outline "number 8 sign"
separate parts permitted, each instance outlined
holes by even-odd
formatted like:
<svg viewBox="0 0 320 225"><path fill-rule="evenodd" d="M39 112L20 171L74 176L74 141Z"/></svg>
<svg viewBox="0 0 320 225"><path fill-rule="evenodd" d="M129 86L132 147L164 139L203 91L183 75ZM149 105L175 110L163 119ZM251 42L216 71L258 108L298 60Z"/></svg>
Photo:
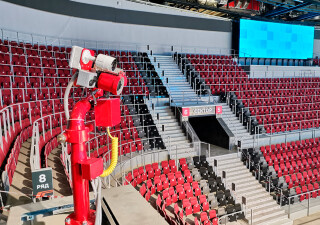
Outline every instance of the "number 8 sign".
<svg viewBox="0 0 320 225"><path fill-rule="evenodd" d="M53 187L52 172L52 168L46 168L38 170L32 172L32 176L33 192L33 197L39 198L40 197L45 197L52 196L53 194Z"/></svg>

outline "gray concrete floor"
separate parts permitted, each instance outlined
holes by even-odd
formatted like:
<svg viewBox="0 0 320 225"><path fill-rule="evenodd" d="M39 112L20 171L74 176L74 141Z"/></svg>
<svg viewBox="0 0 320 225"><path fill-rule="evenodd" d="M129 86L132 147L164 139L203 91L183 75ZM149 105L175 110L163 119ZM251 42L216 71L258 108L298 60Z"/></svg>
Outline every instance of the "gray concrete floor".
<svg viewBox="0 0 320 225"><path fill-rule="evenodd" d="M48 166L52 168L53 178L54 196L67 196L72 195L72 191L66 176L63 165L62 164L60 158L61 151L61 147L52 150L48 157Z"/></svg>
<svg viewBox="0 0 320 225"><path fill-rule="evenodd" d="M229 150L225 148L220 147L215 145L210 144L210 152L209 156L211 157L218 156L222 155L229 154L237 153L237 150ZM202 144L202 151L203 151L202 153L204 154L204 151L208 151L209 153L208 149L209 151L209 146L205 144Z"/></svg>
<svg viewBox="0 0 320 225"><path fill-rule="evenodd" d="M13 178L12 184L10 187L10 193L8 197L6 205L14 206L26 204L33 202L31 197L32 193L32 178L30 166L30 157L31 139L28 139L22 146L20 152L16 169ZM65 174L63 166L60 160L61 149L57 148L50 153L48 160L48 166L52 168L53 176L54 196L68 196L72 194L71 189Z"/></svg>
<svg viewBox="0 0 320 225"><path fill-rule="evenodd" d="M10 188L6 205L14 206L26 204L32 202L31 196L32 194L32 179L30 165L30 157L31 139L28 139L27 141L23 143L20 152L16 168Z"/></svg>
<svg viewBox="0 0 320 225"><path fill-rule="evenodd" d="M320 213L315 213L315 214L295 220L293 224L296 225L319 225L320 223Z"/></svg>

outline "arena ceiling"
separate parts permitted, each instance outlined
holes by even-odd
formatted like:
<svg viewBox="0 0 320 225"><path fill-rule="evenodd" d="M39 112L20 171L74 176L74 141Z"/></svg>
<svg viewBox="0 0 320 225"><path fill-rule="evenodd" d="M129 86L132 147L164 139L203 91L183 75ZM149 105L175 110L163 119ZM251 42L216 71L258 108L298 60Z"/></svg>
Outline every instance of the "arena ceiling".
<svg viewBox="0 0 320 225"><path fill-rule="evenodd" d="M302 23L306 25L320 26L320 0L245 0L150 0L150 1L174 7L198 12L210 15L218 16L232 19L247 18L279 22L284 22L296 24L300 24Z"/></svg>

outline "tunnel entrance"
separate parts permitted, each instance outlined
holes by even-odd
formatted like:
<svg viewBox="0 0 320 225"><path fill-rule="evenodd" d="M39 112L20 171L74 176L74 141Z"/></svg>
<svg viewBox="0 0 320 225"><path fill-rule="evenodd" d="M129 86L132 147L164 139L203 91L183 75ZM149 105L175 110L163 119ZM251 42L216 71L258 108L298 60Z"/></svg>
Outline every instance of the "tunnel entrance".
<svg viewBox="0 0 320 225"><path fill-rule="evenodd" d="M226 126L221 118L217 118L214 114L214 116L205 116L193 117L189 117L189 121L191 125L201 141L205 142L222 147L227 149L231 149L229 147L233 137L233 135L230 131L226 130L227 126Z"/></svg>

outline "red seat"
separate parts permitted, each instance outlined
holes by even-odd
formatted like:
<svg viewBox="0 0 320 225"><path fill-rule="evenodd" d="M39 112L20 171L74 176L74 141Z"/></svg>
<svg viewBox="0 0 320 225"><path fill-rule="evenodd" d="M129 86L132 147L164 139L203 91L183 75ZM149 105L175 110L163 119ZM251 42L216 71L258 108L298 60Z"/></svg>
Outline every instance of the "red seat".
<svg viewBox="0 0 320 225"><path fill-rule="evenodd" d="M200 214L200 220L203 224L203 222L209 220L207 212L203 212L201 213Z"/></svg>
<svg viewBox="0 0 320 225"><path fill-rule="evenodd" d="M193 213L196 213L200 212L200 205L199 204L195 204L193 207Z"/></svg>

